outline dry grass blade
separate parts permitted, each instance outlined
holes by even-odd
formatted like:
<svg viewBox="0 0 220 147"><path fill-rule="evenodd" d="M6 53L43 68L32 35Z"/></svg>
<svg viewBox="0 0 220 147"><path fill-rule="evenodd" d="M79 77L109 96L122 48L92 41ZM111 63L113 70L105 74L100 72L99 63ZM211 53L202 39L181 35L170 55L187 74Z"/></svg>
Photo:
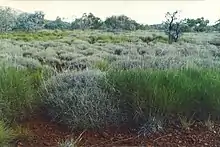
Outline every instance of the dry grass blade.
<svg viewBox="0 0 220 147"><path fill-rule="evenodd" d="M208 129L209 131L213 131L215 125L213 121L211 120L210 116L210 114L208 118L205 122L205 125Z"/></svg>
<svg viewBox="0 0 220 147"><path fill-rule="evenodd" d="M191 126L196 122L193 120L193 116L195 115L192 115L192 117L188 119L186 116L181 116L183 117L179 116L179 118L181 125L183 128L188 130L190 127Z"/></svg>

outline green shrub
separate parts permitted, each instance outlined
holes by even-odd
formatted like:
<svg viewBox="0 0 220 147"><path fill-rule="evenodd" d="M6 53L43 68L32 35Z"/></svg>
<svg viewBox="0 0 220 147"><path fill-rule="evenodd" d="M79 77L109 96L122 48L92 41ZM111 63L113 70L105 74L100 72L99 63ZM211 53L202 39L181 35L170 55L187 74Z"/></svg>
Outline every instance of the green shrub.
<svg viewBox="0 0 220 147"><path fill-rule="evenodd" d="M104 43L118 43L127 42L131 42L129 38L130 37L119 35L121 36L116 35L118 36L114 35L102 35L100 36L99 36L96 38L97 42Z"/></svg>
<svg viewBox="0 0 220 147"><path fill-rule="evenodd" d="M55 76L48 80L42 88L42 93L43 101L48 112L51 117L55 120L61 123L69 126L70 128L75 129L100 128L104 126L107 123L113 123L117 122L117 110L116 106L112 103L110 98L108 94L103 91L98 81L104 77L104 73L97 71L81 71L83 72L70 73L65 73Z"/></svg>
<svg viewBox="0 0 220 147"><path fill-rule="evenodd" d="M120 100L120 106L121 110L126 111L129 116L130 114L130 119L137 118L137 120L142 120L148 118L149 115L154 115L158 114L161 116L166 116L166 117L180 114L189 117L195 113L195 117L199 119L207 119L210 113L214 119L219 116L220 108L220 90L219 92L220 85L220 71L208 69L197 69L167 70L150 70L134 69L136 70L112 71L107 72L107 78L109 85L109 89L114 89L113 93L116 100L114 101Z"/></svg>
<svg viewBox="0 0 220 147"><path fill-rule="evenodd" d="M56 31L52 32L43 31L39 31L34 33L26 32L15 32L4 34L0 34L0 39L6 39L21 40L26 42L36 40L43 41L52 40L61 39L69 34L66 32L54 32Z"/></svg>
<svg viewBox="0 0 220 147"><path fill-rule="evenodd" d="M36 96L36 94L37 90L36 90L40 83L41 74L38 70L34 71L26 69L17 69L13 67L4 67L4 66L0 68L0 118L1 118L6 121L14 122L16 120L21 119L29 114L33 108L33 103L37 101Z"/></svg>

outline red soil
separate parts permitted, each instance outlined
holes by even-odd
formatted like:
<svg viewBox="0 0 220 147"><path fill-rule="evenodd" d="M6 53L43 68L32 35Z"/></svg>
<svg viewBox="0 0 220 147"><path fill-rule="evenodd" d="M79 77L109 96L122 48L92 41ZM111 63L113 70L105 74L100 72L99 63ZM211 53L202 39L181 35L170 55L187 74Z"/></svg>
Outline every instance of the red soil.
<svg viewBox="0 0 220 147"><path fill-rule="evenodd" d="M154 134L149 137L138 137L137 134L127 131L129 130L122 129L108 128L103 131L88 131L80 132L72 134L65 128L57 124L53 123L41 116L38 116L26 122L22 123L22 125L30 129L30 130L34 135L32 140L26 141L17 141L17 146L22 147L20 146L27 147L57 147L58 142L70 138L78 138L81 134L82 139L79 144L81 146L86 146L99 147L104 146L108 147L113 146L144 146L151 147L155 146L166 147L210 147L220 147L220 125L216 125L212 131L208 131L206 127L198 124L194 126L187 130L185 129L181 129L177 127L170 127L163 133Z"/></svg>

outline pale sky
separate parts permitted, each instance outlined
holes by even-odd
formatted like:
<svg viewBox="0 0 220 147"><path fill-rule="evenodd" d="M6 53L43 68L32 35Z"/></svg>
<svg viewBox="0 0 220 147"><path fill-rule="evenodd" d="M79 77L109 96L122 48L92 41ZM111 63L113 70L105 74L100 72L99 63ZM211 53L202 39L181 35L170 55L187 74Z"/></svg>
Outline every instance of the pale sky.
<svg viewBox="0 0 220 147"><path fill-rule="evenodd" d="M140 23L151 24L157 23L161 23L164 19L165 13L169 11L172 12L176 10L181 10L181 16L184 18L194 18L203 17L210 20L211 24L219 19L220 19L220 9L219 0L172 0L173 1L165 0L160 0L162 1L156 0L146 0L138 1L126 0L122 1L112 0L113 1L103 0L95 1L91 0L87 1L83 0L69 0L63 1L55 0L37 0L39 1L33 0L0 0L0 6L7 6L21 10L27 12L32 12L40 10L46 14L45 19L54 19L58 16L68 18L72 20L72 18L79 17L85 12L86 13L92 12L96 16L100 17L103 21L107 16L123 14L135 20Z"/></svg>

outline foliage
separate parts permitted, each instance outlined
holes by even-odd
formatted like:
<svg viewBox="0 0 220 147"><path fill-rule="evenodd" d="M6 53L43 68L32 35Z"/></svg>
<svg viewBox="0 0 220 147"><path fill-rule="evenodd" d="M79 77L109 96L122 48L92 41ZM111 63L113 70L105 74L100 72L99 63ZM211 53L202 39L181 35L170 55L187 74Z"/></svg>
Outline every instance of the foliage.
<svg viewBox="0 0 220 147"><path fill-rule="evenodd" d="M102 71L106 71L110 69L110 66L108 61L104 60L100 60L100 61L95 62L94 66L97 70L98 69Z"/></svg>
<svg viewBox="0 0 220 147"><path fill-rule="evenodd" d="M35 31L43 28L44 20L44 13L40 11L38 12L36 12L32 14L30 13L23 13L19 15L16 21L16 26L15 24L14 30L29 31Z"/></svg>
<svg viewBox="0 0 220 147"><path fill-rule="evenodd" d="M127 37L128 36L116 35L99 35L97 36L89 36L89 38L88 42L91 44L93 44L97 42L100 43L117 43L128 42L132 42L131 38Z"/></svg>
<svg viewBox="0 0 220 147"><path fill-rule="evenodd" d="M36 33L28 32L13 32L6 34L0 34L0 39L9 39L26 41L26 42L36 40L43 41L52 40L61 39L69 34L66 32L53 32L45 31L41 31L39 32L34 32Z"/></svg>
<svg viewBox="0 0 220 147"><path fill-rule="evenodd" d="M128 17L124 15L119 15L121 16L115 16L107 17L105 21L104 22L106 28L110 30L136 30L138 27L139 26L137 22Z"/></svg>
<svg viewBox="0 0 220 147"><path fill-rule="evenodd" d="M142 41L148 44L151 42L155 42L158 41L163 42L167 42L168 39L162 36L161 36L154 34L151 36L144 37L142 36L139 37L141 41Z"/></svg>
<svg viewBox="0 0 220 147"><path fill-rule="evenodd" d="M66 140L62 142L60 142L58 147L77 147L76 143L74 139L70 139L72 140Z"/></svg>
<svg viewBox="0 0 220 147"><path fill-rule="evenodd" d="M116 71L108 71L107 76L108 82L110 89L115 89L113 90L115 101L120 101L120 107L121 111L126 112L132 122L135 117L137 122L144 121L150 116L148 115L154 116L156 115L165 117L182 115L188 118L195 114L193 118L204 120L208 118L209 114L212 114L213 118L218 118L219 108L219 95L220 81L219 70L209 69L197 69L167 70L152 70L134 69L136 70Z"/></svg>
<svg viewBox="0 0 220 147"><path fill-rule="evenodd" d="M144 30L150 29L163 30L164 28L164 24L152 24L154 25L140 24L138 23L127 16L123 15L115 16L115 15L108 17L103 21L98 17L91 13L85 13L79 18L77 18L70 23L63 21L59 16L54 20L48 20L44 19L44 13L41 11L37 11L34 13L23 13L19 14L19 13L10 8L6 7L7 8L1 8L0 13L1 22L0 23L1 32L5 32L13 30L26 31L33 31L41 29L62 29L60 30L66 29L70 30L71 29L103 29L114 32L122 30L139 30L137 29ZM208 26L210 20L205 20L204 17L194 19L190 18L185 18L181 23L183 32L187 32L194 31L199 32L219 30L218 20L215 25ZM178 28L178 23L174 26ZM173 14L169 14L169 18Z"/></svg>
<svg viewBox="0 0 220 147"><path fill-rule="evenodd" d="M43 97L43 101L48 112L51 117L55 120L61 123L69 126L70 128L75 129L100 128L104 126L109 123L116 123L117 119L116 115L118 112L114 103L112 103L110 98L108 94L104 92L100 86L99 80L103 78L104 74L98 71L83 71L81 72L73 73L69 72L58 75L48 80L43 87L42 95Z"/></svg>
<svg viewBox="0 0 220 147"><path fill-rule="evenodd" d="M192 19L190 19L188 18L184 20L184 21L186 25L185 29L183 30L186 32L191 32L193 31L198 32L202 32L206 31L208 26L207 25L209 24L209 20L205 20L204 17L200 17L202 18Z"/></svg>
<svg viewBox="0 0 220 147"><path fill-rule="evenodd" d="M71 27L73 29L99 29L102 25L103 21L102 23L101 19L95 16L91 13L88 14L88 16L85 12L81 18L78 18L76 19L72 22Z"/></svg>
<svg viewBox="0 0 220 147"><path fill-rule="evenodd" d="M15 24L16 18L16 16L12 9L7 7L8 8L0 8L0 32L7 32L12 30Z"/></svg>
<svg viewBox="0 0 220 147"><path fill-rule="evenodd" d="M29 128L19 125L16 124L15 126L12 125L11 129L12 127L14 137L18 140L27 141L31 140L32 138L33 140L34 135L29 129Z"/></svg>
<svg viewBox="0 0 220 147"><path fill-rule="evenodd" d="M9 143L14 139L14 135L12 130L6 126L6 124L2 121L0 121L0 146L3 147L8 147Z"/></svg>
<svg viewBox="0 0 220 147"><path fill-rule="evenodd" d="M59 147L77 147L81 140L82 140L82 136L85 131L84 131L75 139L72 138L64 141L63 142L59 142Z"/></svg>
<svg viewBox="0 0 220 147"><path fill-rule="evenodd" d="M6 121L13 122L24 118L28 116L28 114L34 109L34 105L36 101L37 103L36 96L37 88L40 82L40 78L41 78L40 74L36 71L32 72L28 70L24 69L17 69L13 67L9 67L3 66L0 69L0 92L1 90L0 97L0 118L5 120Z"/></svg>
<svg viewBox="0 0 220 147"><path fill-rule="evenodd" d="M63 30L64 29L70 29L70 24L67 22L61 21L63 20L59 17L57 17L56 20L52 21L47 21L44 26L45 29L53 29L51 30L59 29Z"/></svg>
<svg viewBox="0 0 220 147"><path fill-rule="evenodd" d="M163 124L164 126L163 122L164 124L163 120L158 117L153 116L149 116L151 117L147 118L147 122L146 120L144 123L140 128L138 132L139 136L148 136L159 131L163 131Z"/></svg>

